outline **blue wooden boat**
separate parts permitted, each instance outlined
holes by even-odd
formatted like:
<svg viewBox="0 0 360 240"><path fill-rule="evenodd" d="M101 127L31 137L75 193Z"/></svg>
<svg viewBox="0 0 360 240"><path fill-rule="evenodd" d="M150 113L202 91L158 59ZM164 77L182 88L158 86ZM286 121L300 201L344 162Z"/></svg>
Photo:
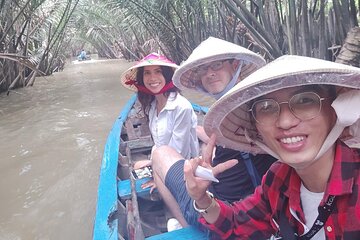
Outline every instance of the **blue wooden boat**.
<svg viewBox="0 0 360 240"><path fill-rule="evenodd" d="M142 189L141 184L150 179L146 178L136 180L129 176L134 162L141 159L148 159L153 143L148 126L148 123L139 109L139 104L135 93L128 102L115 122L108 136L104 152L99 180L96 212L93 231L93 240L144 239L156 240L175 239L207 239L203 233L193 227L189 227L167 232L166 223L168 219L171 215L157 192L150 194L149 189ZM208 108L193 104L193 108L198 115L198 121L202 123L202 119Z"/></svg>

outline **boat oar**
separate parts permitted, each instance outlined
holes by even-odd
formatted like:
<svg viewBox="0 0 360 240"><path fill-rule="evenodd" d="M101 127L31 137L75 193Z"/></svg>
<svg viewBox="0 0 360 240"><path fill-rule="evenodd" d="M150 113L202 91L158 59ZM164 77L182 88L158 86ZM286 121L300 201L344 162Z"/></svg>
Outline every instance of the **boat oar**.
<svg viewBox="0 0 360 240"><path fill-rule="evenodd" d="M127 216L128 223L127 224L128 236L130 240L141 240L145 239L145 237L141 226L141 222L139 212L136 189L135 184L135 180L131 173L132 173L133 169L133 166L131 158L131 152L130 148L126 145L126 154L128 158L129 164L129 173L131 188L131 200L127 200L126 202Z"/></svg>

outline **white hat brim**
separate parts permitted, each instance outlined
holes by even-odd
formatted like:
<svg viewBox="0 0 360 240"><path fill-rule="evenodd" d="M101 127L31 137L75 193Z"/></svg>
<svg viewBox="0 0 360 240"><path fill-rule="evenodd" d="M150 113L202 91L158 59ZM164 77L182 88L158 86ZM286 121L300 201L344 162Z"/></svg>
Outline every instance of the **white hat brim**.
<svg viewBox="0 0 360 240"><path fill-rule="evenodd" d="M265 152L255 144L249 142L245 135L244 130L246 129L250 136L257 136L257 130L252 122L248 104L254 99L275 91L286 88L306 85L321 84L338 86L355 89L360 89L360 69L355 67L313 58L298 56L283 56L261 68L239 83L220 99L214 103L205 117L204 122L204 127L206 132L209 136L214 132L217 136L217 144L225 147L256 154Z"/></svg>
<svg viewBox="0 0 360 240"><path fill-rule="evenodd" d="M243 61L241 72L238 80L242 80L256 70L265 65L265 60L259 55L247 49L233 43L221 39L210 37L204 41L196 48L194 50L187 60L182 63L179 68L175 71L174 75L173 80L175 86L182 90L192 89L192 90L196 89L197 85L201 84L198 77L196 72L196 68L201 65L215 61L229 59L235 59Z"/></svg>

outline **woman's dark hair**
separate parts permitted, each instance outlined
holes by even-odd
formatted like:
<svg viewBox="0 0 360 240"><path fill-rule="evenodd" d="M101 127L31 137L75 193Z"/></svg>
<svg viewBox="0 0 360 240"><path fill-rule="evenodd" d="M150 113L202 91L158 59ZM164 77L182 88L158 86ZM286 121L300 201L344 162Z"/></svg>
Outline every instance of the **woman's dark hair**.
<svg viewBox="0 0 360 240"><path fill-rule="evenodd" d="M138 91L138 98L141 104L143 110L146 116L148 117L149 109L150 111L150 106L151 102L156 98L154 97L156 96L145 93ZM166 82L165 85L171 82L173 77L174 71L172 67L164 66L160 66L161 70ZM144 86L143 76L144 74L144 67L141 67L137 69L136 80L138 85ZM170 89L163 93L163 95L167 97L169 96L171 92L179 93L179 89L178 88L174 86L174 87Z"/></svg>

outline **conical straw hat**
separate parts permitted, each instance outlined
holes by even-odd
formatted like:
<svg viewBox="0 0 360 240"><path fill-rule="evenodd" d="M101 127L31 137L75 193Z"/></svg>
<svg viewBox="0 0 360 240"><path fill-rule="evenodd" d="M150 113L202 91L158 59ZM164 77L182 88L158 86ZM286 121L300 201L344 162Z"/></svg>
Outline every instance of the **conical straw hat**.
<svg viewBox="0 0 360 240"><path fill-rule="evenodd" d="M209 137L214 132L217 136L217 144L225 147L256 154L265 152L261 148L249 141L245 135L245 129L251 138L261 142L256 129L251 118L251 114L249 111L251 101L266 94L285 88L300 86L318 84L331 85L354 89L360 89L360 68L318 59L300 56L282 56L258 70L240 82L221 98L212 105L204 120L204 128Z"/></svg>

